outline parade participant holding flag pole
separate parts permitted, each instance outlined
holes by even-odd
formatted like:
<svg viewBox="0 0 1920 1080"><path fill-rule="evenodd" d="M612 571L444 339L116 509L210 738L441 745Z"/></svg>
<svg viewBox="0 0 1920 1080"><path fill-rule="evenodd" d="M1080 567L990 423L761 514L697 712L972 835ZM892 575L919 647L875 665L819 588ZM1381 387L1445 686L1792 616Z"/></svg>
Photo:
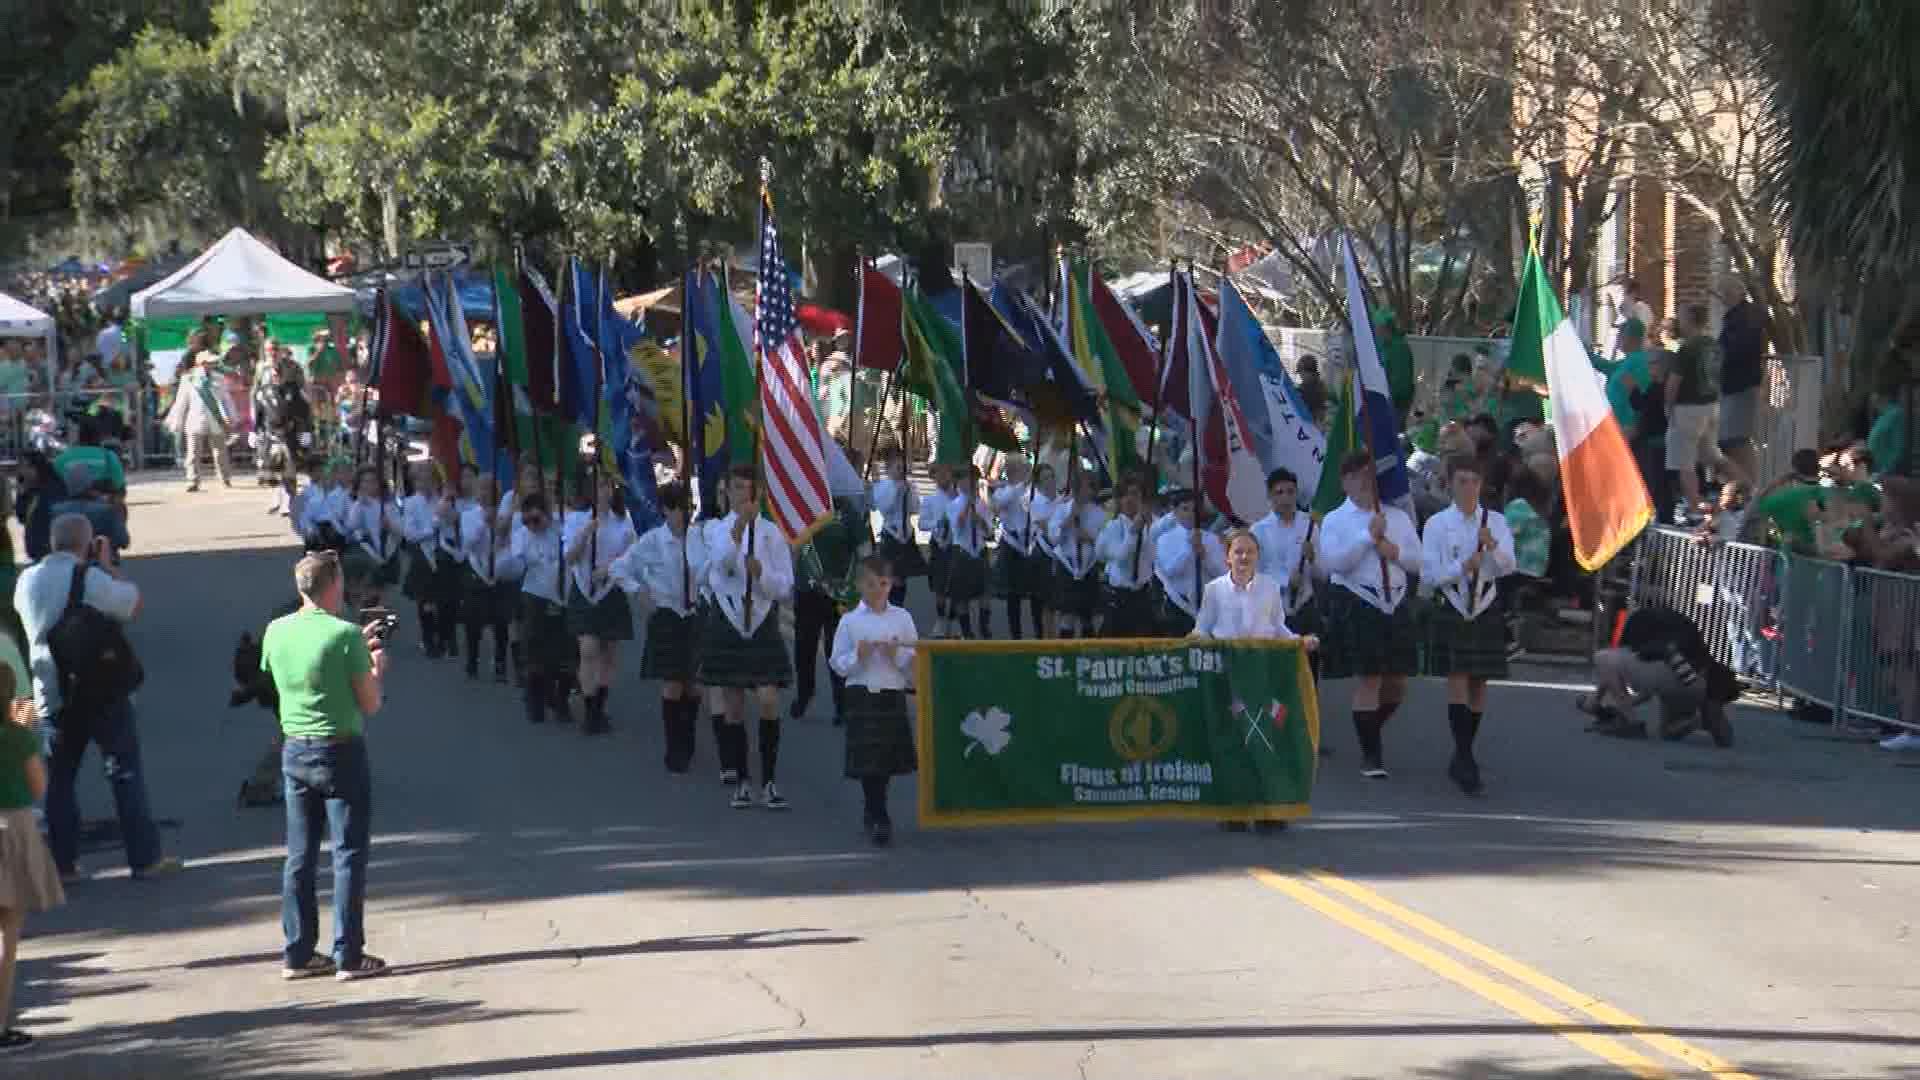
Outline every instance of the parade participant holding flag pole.
<svg viewBox="0 0 1920 1080"><path fill-rule="evenodd" d="M873 502L882 515L879 553L894 568L890 576L892 583L891 602L897 606L905 604L907 578L927 575L927 565L917 543L912 517L920 511L919 500L908 478L904 452L899 446L890 446L880 451L884 475L873 486Z"/></svg>
<svg viewBox="0 0 1920 1080"><path fill-rule="evenodd" d="M723 767L741 778L730 802L736 810L753 806L754 798L745 722L747 690L753 690L758 707L763 799L767 809L784 810L789 805L775 783L780 735L777 693L792 682L792 666L778 626L777 606L791 596L794 579L791 551L775 525L758 512L757 479L753 466L735 466L729 478L731 512L723 519L707 558L708 579L715 599L701 636L696 677L702 685L723 690L728 716L721 748Z"/></svg>
<svg viewBox="0 0 1920 1080"><path fill-rule="evenodd" d="M976 466L955 466L967 478L947 495L944 503L948 541L945 578L950 622L963 638L975 638L974 610L986 590L985 544L990 526L987 521L992 510L979 494L979 472ZM979 629L987 629L984 614Z"/></svg>
<svg viewBox="0 0 1920 1080"><path fill-rule="evenodd" d="M465 629L466 645L465 675L471 680L479 677L480 642L483 631L491 629L494 641L494 681L504 684L508 679L507 667L509 624L513 616L514 583L510 579L511 560L506 557L511 536L510 524L500 522L495 512L497 482L492 475L477 476L471 504L461 514L460 533L464 544L462 576L461 619Z"/></svg>
<svg viewBox="0 0 1920 1080"><path fill-rule="evenodd" d="M1318 552L1334 586L1326 611L1329 630L1335 637L1327 652L1328 677L1358 676L1352 700L1354 723L1363 758L1363 777L1386 779L1381 732L1404 697L1406 678L1418 669L1417 645L1411 609L1407 602L1411 575L1421 568L1420 538L1410 517L1401 508L1380 504L1373 453L1357 448L1340 463L1340 481L1348 498L1322 522Z"/></svg>
<svg viewBox="0 0 1920 1080"><path fill-rule="evenodd" d="M525 669L523 699L528 722L543 723L550 708L561 718L566 718L564 679L574 661L576 644L568 629L565 602L566 584L563 578L562 533L544 493L535 489L520 497L520 523L512 533L509 553L520 572L519 631Z"/></svg>
<svg viewBox="0 0 1920 1080"><path fill-rule="evenodd" d="M579 641L578 678L585 709L583 734L604 734L612 730L607 715L608 696L617 668L617 644L633 638L631 611L625 592L610 577L610 567L638 539L625 506L623 487L612 476L597 474L593 478L594 501L589 510L570 513L565 524L565 557L570 566L568 613L569 628ZM592 445L594 436L584 437Z"/></svg>
<svg viewBox="0 0 1920 1080"><path fill-rule="evenodd" d="M347 578L354 588L354 598L361 607L378 607L382 604L384 589L398 581L398 559L401 543L400 524L396 510L386 495L385 482L377 469L365 466L355 476L356 497L344 514L345 532L350 546L347 553Z"/></svg>
<svg viewBox="0 0 1920 1080"><path fill-rule="evenodd" d="M1174 520L1161 532L1155 546L1154 572L1163 600L1160 606L1160 634L1170 637L1184 637L1194 629L1204 583L1226 573L1225 551L1218 536L1197 526L1197 495L1191 490L1177 490L1167 494Z"/></svg>
<svg viewBox="0 0 1920 1080"><path fill-rule="evenodd" d="M610 574L629 594L646 594L655 607L648 621L640 677L660 681L666 769L674 773L687 772L693 755L699 703L693 684L695 639L698 632L693 596L686 590L691 576L705 573L706 556L699 529L689 529L690 499L686 488L676 483L659 489L659 505L667 520L646 533L611 567Z"/></svg>
<svg viewBox="0 0 1920 1080"><path fill-rule="evenodd" d="M1483 787L1473 747L1485 706L1487 679L1507 677L1508 665L1504 623L1498 604L1497 580L1517 569L1512 537L1503 515L1482 504L1482 465L1471 455L1456 455L1446 462L1453 502L1426 522L1422 545L1421 578L1423 587L1437 591L1438 597L1429 625L1429 673L1448 679L1448 719L1455 749L1447 774L1465 794L1478 795Z"/></svg>
<svg viewBox="0 0 1920 1080"><path fill-rule="evenodd" d="M1299 633L1317 632L1320 622L1317 610L1310 605L1314 596L1313 577L1313 556L1315 523L1310 515L1300 512L1298 500L1298 478L1287 468L1278 468L1269 473L1267 484L1271 513L1253 524L1251 531L1259 545L1261 571L1274 579L1287 596L1287 621Z"/></svg>
<svg viewBox="0 0 1920 1080"><path fill-rule="evenodd" d="M1158 620L1150 580L1151 567L1142 568L1140 553L1152 528L1144 497L1145 483L1139 477L1122 481L1116 503L1116 513L1103 529L1096 542L1096 557L1105 562L1107 593L1101 636L1112 638L1134 638L1155 636Z"/></svg>
<svg viewBox="0 0 1920 1080"><path fill-rule="evenodd" d="M1076 469L1071 491L1056 503L1051 528L1056 565L1055 611L1060 637L1090 637L1092 632L1092 619L1098 605L1101 582L1096 572L1098 561L1094 543L1105 523L1105 512L1094 498L1094 476L1084 469Z"/></svg>
<svg viewBox="0 0 1920 1080"><path fill-rule="evenodd" d="M438 508L444 492L438 473L428 463L414 466L413 490L401 500L400 531L406 545L407 567L402 585L405 595L414 601L418 613L421 648L428 658L436 658L453 643L447 640L439 608L435 577L440 556L438 540Z"/></svg>
<svg viewBox="0 0 1920 1080"><path fill-rule="evenodd" d="M1018 640L1023 637L1023 607L1033 595L1033 533L1028 508L1032 464L1027 457L1012 456L1006 460L1001 477L992 485L989 500L998 523L999 539L993 566L993 592L1004 599L1010 638ZM1037 600L1034 631L1039 635Z"/></svg>

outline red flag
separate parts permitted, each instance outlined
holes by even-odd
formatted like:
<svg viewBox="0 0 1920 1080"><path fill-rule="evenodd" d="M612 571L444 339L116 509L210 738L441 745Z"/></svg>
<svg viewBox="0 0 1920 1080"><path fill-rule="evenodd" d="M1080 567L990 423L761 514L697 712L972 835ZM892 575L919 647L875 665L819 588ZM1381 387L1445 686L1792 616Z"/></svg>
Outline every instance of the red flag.
<svg viewBox="0 0 1920 1080"><path fill-rule="evenodd" d="M373 384L379 393L379 416L404 415L427 416L428 386L433 370L429 347L418 331L395 306L389 293L383 289L376 301L375 326L370 351Z"/></svg>
<svg viewBox="0 0 1920 1080"><path fill-rule="evenodd" d="M1158 349L1147 331L1134 314L1096 273L1090 273L1092 302L1097 317L1113 344L1137 396L1145 403L1155 384L1158 372Z"/></svg>
<svg viewBox="0 0 1920 1080"><path fill-rule="evenodd" d="M526 390L531 406L537 414L558 413L561 404L556 391L556 365L560 347L556 301L543 277L530 266L523 266L518 277L521 314L526 344L527 383Z"/></svg>
<svg viewBox="0 0 1920 1080"><path fill-rule="evenodd" d="M893 281L870 265L864 265L861 270L859 301L856 319L855 366L893 372L898 367L904 350L902 326L903 302L900 289Z"/></svg>

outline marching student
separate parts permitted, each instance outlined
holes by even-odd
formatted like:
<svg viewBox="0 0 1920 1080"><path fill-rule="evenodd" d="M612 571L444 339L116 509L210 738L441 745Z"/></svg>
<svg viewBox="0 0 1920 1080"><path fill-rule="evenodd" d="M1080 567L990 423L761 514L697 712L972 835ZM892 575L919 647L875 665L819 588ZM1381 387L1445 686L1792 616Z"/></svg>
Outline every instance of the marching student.
<svg viewBox="0 0 1920 1080"><path fill-rule="evenodd" d="M920 512L920 501L909 480L903 453L899 447L886 447L879 453L884 475L874 484L872 493L873 505L881 514L882 523L879 552L894 568L892 602L897 605L904 605L908 578L927 576L927 563L919 548L912 517Z"/></svg>
<svg viewBox="0 0 1920 1080"><path fill-rule="evenodd" d="M787 715L796 720L803 716L813 697L820 654L825 651L830 662L832 640L857 574L856 562L869 539L867 522L857 499L835 498L833 517L795 554L796 582L794 597L794 643L795 695ZM844 723L844 679L828 665L829 681L836 727Z"/></svg>
<svg viewBox="0 0 1920 1080"><path fill-rule="evenodd" d="M570 720L566 703L567 682L576 654L576 643L568 628L563 575L563 537L545 495L536 490L524 493L519 499L520 520L510 539L509 555L520 575L518 613L519 633L524 651L525 677L523 700L528 721L534 724L544 723L551 708L560 722Z"/></svg>
<svg viewBox="0 0 1920 1080"><path fill-rule="evenodd" d="M991 527L989 506L979 494L979 475L977 467L967 466L968 482L957 486L945 497L945 523L948 542L946 550L945 591L949 606L949 624L962 638L975 638L975 608L986 593L987 577L985 546ZM982 613L979 628L984 637L988 629L986 615Z"/></svg>
<svg viewBox="0 0 1920 1080"><path fill-rule="evenodd" d="M1362 776L1382 780L1389 775L1384 763L1382 731L1404 697L1407 677L1417 671L1418 653L1412 611L1408 603L1409 577L1420 569L1420 540L1411 518L1401 508L1379 504L1372 453L1362 447L1346 455L1340 466L1342 488L1348 498L1322 521L1317 552L1331 579L1326 616L1330 635L1325 661L1327 678L1358 677L1352 700L1354 723L1363 758Z"/></svg>
<svg viewBox="0 0 1920 1080"><path fill-rule="evenodd" d="M1162 601L1159 605L1160 631L1162 636L1185 637L1194 629L1204 584L1226 573L1225 552L1218 535L1196 526L1197 500L1195 492L1177 488L1167 494L1171 517L1155 544L1154 575Z"/></svg>
<svg viewBox="0 0 1920 1080"><path fill-rule="evenodd" d="M1096 557L1105 563L1106 598L1101 636L1113 638L1155 637L1159 627L1151 584L1156 558L1147 536L1153 525L1144 504L1144 481L1130 478L1121 484L1114 517L1104 526L1096 542Z"/></svg>
<svg viewBox="0 0 1920 1080"><path fill-rule="evenodd" d="M564 526L565 556L569 566L568 620L579 646L577 676L584 704L583 734L600 735L611 731L607 710L608 693L617 669L617 643L633 639L632 617L625 590L618 588L609 575L609 569L638 539L625 505L624 488L614 478L602 474L595 483L592 507L569 514Z"/></svg>
<svg viewBox="0 0 1920 1080"><path fill-rule="evenodd" d="M952 468L941 464L933 464L928 468L936 489L920 501L918 522L929 534L927 561L927 579L935 600L935 619L930 638L944 638L953 636L955 629L950 591L951 527L947 509L957 495Z"/></svg>
<svg viewBox="0 0 1920 1080"><path fill-rule="evenodd" d="M492 629L494 650L493 675L496 683L507 683L508 627L514 615L516 584L511 580L510 523L502 523L495 514L497 481L491 474L477 477L472 490L473 499L462 513L459 532L464 545L460 616L466 639L465 675L471 680L479 678L480 641L484 630Z"/></svg>
<svg viewBox="0 0 1920 1080"><path fill-rule="evenodd" d="M860 782L863 790L863 824L874 846L885 846L891 842L892 826L886 803L888 783L893 776L913 774L917 764L905 697L917 634L910 612L889 602L890 570L883 558L875 556L863 559L858 577L862 603L843 617L833 639L830 663L849 683L844 766L845 775Z"/></svg>
<svg viewBox="0 0 1920 1080"><path fill-rule="evenodd" d="M433 596L441 627L444 649L440 656L457 659L460 654L459 632L464 595L466 549L463 534L466 511L474 504L469 496L478 471L469 466L461 466L442 493L435 511L437 553L433 583Z"/></svg>
<svg viewBox="0 0 1920 1080"><path fill-rule="evenodd" d="M402 542L396 511L387 497L385 481L374 467L361 468L355 478L356 498L349 504L344 515L344 533L350 545L346 559L346 577L361 608L383 606L384 589L398 581L398 558Z"/></svg>
<svg viewBox="0 0 1920 1080"><path fill-rule="evenodd" d="M522 530L522 502L526 496L543 490L544 478L537 464L530 460L522 462L513 488L504 493L499 500L496 518L498 527L504 530L510 548L513 535ZM518 604L516 599L509 610L517 614L509 623L509 657L515 683L524 687L524 648L519 636L520 623L517 617ZM517 584L518 568L503 572L503 579Z"/></svg>
<svg viewBox="0 0 1920 1080"><path fill-rule="evenodd" d="M1099 604L1100 580L1095 542L1105 523L1105 512L1095 497L1094 478L1090 473L1082 472L1075 488L1068 496L1056 501L1050 526L1055 564L1054 609L1059 637L1089 637L1092 631L1092 618Z"/></svg>
<svg viewBox="0 0 1920 1080"><path fill-rule="evenodd" d="M1033 597L1031 564L1033 545L1028 508L1030 463L1024 458L1009 457L1004 463L1002 475L991 487L989 501L998 525L998 543L992 569L992 593L1004 601L1010 639L1018 640L1023 637L1023 606ZM1039 634L1037 601L1035 601L1035 635Z"/></svg>
<svg viewBox="0 0 1920 1080"><path fill-rule="evenodd" d="M700 536L701 550L706 553L708 572L696 580L696 674L698 669L697 649L710 619L718 616L711 578L711 557L726 531L726 520L729 512L730 482L724 478L714 486L713 506L703 509L703 516L695 528ZM698 683L708 712L713 741L720 764L720 784L730 790L738 786L740 775L728 750L729 729L726 693L722 688Z"/></svg>
<svg viewBox="0 0 1920 1080"><path fill-rule="evenodd" d="M740 779L729 805L740 810L754 805L745 721L746 691L754 690L759 712L759 744L765 808L784 811L789 805L777 786L775 777L781 725L777 702L778 690L792 682L792 665L779 629L777 606L791 597L794 579L790 547L774 523L758 512L757 477L753 466L736 466L729 475L730 505L736 508L723 521L706 560L715 601L700 642L696 678L703 686L724 688L728 713L722 760Z"/></svg>
<svg viewBox="0 0 1920 1080"><path fill-rule="evenodd" d="M338 459L332 465L330 482L324 491L325 519L340 529L343 546L345 541L345 524L348 510L357 494L353 464L344 459Z"/></svg>
<svg viewBox="0 0 1920 1080"><path fill-rule="evenodd" d="M1056 474L1053 464L1041 463L1033 470L1033 482L1027 508L1031 549L1026 564L1029 574L1030 603L1036 638L1050 638L1056 635L1056 616L1053 606L1057 561L1052 535L1053 517L1060 501L1057 491Z"/></svg>
<svg viewBox="0 0 1920 1080"><path fill-rule="evenodd" d="M1268 475L1267 484L1271 513L1253 524L1251 531L1259 547L1261 572L1272 578L1285 593L1287 600L1287 621L1298 634L1318 632L1320 622L1317 609L1310 605L1314 595L1313 572L1314 522L1309 514L1301 512L1298 502L1298 479L1289 469L1277 468Z"/></svg>
<svg viewBox="0 0 1920 1080"><path fill-rule="evenodd" d="M1423 587L1436 591L1439 599L1430 616L1429 673L1448 679L1448 721L1455 748L1447 774L1466 795L1477 795L1484 789L1474 754L1474 741L1484 713L1487 680L1507 677L1508 665L1504 620L1498 604L1498 579L1517 569L1512 533L1501 513L1481 503L1483 480L1480 463L1470 455L1455 455L1446 462L1453 501L1426 521L1422 545L1421 576Z"/></svg>
<svg viewBox="0 0 1920 1080"><path fill-rule="evenodd" d="M444 621L438 602L436 575L441 554L438 539L438 509L445 492L438 473L429 463L413 466L413 491L401 499L400 530L405 546L407 565L403 581L403 593L414 602L418 616L421 648L428 658L437 658L445 649L458 647L450 640L451 629Z"/></svg>
<svg viewBox="0 0 1920 1080"><path fill-rule="evenodd" d="M676 482L660 487L657 499L666 521L643 534L610 569L610 575L627 593L650 596L654 609L648 619L640 673L643 679L660 681L666 769L674 774L688 771L694 751L699 700L694 688L694 642L697 630L694 588L706 571L701 529L689 527L690 501L686 488Z"/></svg>

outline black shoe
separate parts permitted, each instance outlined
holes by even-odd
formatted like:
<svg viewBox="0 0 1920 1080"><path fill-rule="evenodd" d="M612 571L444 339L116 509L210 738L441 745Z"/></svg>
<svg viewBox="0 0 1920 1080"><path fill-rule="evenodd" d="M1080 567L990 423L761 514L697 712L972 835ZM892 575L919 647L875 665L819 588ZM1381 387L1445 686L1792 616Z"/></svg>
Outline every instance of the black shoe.
<svg viewBox="0 0 1920 1080"><path fill-rule="evenodd" d="M468 680L477 680L479 676L477 662L470 661L465 664L465 674Z"/></svg>
<svg viewBox="0 0 1920 1080"><path fill-rule="evenodd" d="M892 837L892 828L890 822L880 822L872 825L871 836L871 843L877 847L886 847L890 845Z"/></svg>
<svg viewBox="0 0 1920 1080"><path fill-rule="evenodd" d="M1476 796L1482 793L1483 787L1476 761L1457 754L1449 764L1447 774L1465 795Z"/></svg>
<svg viewBox="0 0 1920 1080"><path fill-rule="evenodd" d="M808 699L796 698L794 702L790 705L788 712L789 718L796 720L800 719L804 714L809 703Z"/></svg>
<svg viewBox="0 0 1920 1080"><path fill-rule="evenodd" d="M1272 820L1263 820L1254 823L1254 829L1257 834L1269 834L1273 832L1286 830L1289 822Z"/></svg>
<svg viewBox="0 0 1920 1080"><path fill-rule="evenodd" d="M1383 780L1390 778L1390 774L1380 758L1366 755L1363 760L1363 766L1361 774L1363 778Z"/></svg>
<svg viewBox="0 0 1920 1080"><path fill-rule="evenodd" d="M503 663L495 663L493 671L494 681L499 684L504 684L508 683L509 679L506 667Z"/></svg>
<svg viewBox="0 0 1920 1080"><path fill-rule="evenodd" d="M1220 831L1231 833L1244 833L1250 830L1247 822L1241 821L1222 821L1217 824Z"/></svg>
<svg viewBox="0 0 1920 1080"><path fill-rule="evenodd" d="M836 713L832 720L832 725L835 727L845 727L845 720L843 715Z"/></svg>

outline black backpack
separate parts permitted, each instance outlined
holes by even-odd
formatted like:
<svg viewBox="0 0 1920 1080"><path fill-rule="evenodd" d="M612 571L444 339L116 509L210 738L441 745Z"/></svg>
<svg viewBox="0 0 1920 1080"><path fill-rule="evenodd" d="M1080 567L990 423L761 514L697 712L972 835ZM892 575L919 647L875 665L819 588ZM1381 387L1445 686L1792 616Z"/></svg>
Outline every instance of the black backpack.
<svg viewBox="0 0 1920 1080"><path fill-rule="evenodd" d="M118 621L84 602L84 584L89 565L81 562L74 570L66 607L46 636L58 673L63 704L96 705L114 701L136 691L144 680L144 670Z"/></svg>

